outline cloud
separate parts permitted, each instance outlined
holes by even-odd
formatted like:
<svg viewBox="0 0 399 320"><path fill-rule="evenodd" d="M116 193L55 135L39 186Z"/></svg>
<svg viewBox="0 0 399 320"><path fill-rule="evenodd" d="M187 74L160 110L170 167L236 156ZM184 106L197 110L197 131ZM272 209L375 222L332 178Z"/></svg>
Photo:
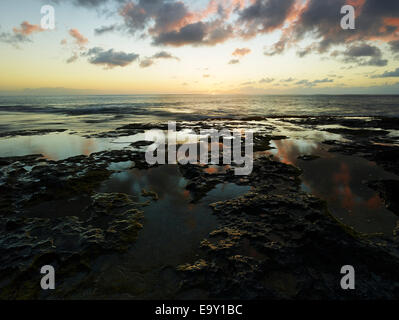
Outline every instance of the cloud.
<svg viewBox="0 0 399 320"><path fill-rule="evenodd" d="M153 57L148 57L141 61L140 66L140 67L145 68L149 67L154 64L155 64L155 60L162 59L173 59L177 61L179 61L181 60L177 57L168 52L164 51L160 51L152 56Z"/></svg>
<svg viewBox="0 0 399 320"><path fill-rule="evenodd" d="M16 34L8 32L1 32L0 35L0 42L7 43L12 45L16 47L19 47L19 44L26 42L33 42L29 38L25 36L20 34Z"/></svg>
<svg viewBox="0 0 399 320"><path fill-rule="evenodd" d="M305 2L297 0L296 4L286 19L288 26L284 28L280 39L275 45L270 52L275 54L284 52L288 48L296 44L304 39L312 39L316 40L306 52L302 51L302 55L315 51L319 53L325 53L334 46L368 40L373 41L379 40L386 41L391 41L398 38L397 32L399 31L399 1L387 0L330 0L326 1L312 0ZM340 26L340 21L342 17L339 9L350 2L356 9L356 31L348 30L343 30ZM382 60L377 59L370 62L374 65L383 65Z"/></svg>
<svg viewBox="0 0 399 320"><path fill-rule="evenodd" d="M297 51L297 55L301 58L302 58L308 55L313 52L314 46L312 45L310 46L309 46L303 49Z"/></svg>
<svg viewBox="0 0 399 320"><path fill-rule="evenodd" d="M142 60L140 63L140 67L142 68L146 68L149 67L154 64L154 61L150 59L144 59L146 60Z"/></svg>
<svg viewBox="0 0 399 320"><path fill-rule="evenodd" d="M259 33L265 33L273 31L283 26L290 13L294 8L296 1L294 0L257 0L252 2L252 4L239 12L239 22L243 23L245 29L240 33L248 38Z"/></svg>
<svg viewBox="0 0 399 320"><path fill-rule="evenodd" d="M382 52L378 47L363 43L353 45L348 48L343 52L333 52L332 55L335 56L343 56L343 62L348 63L355 63L360 66L387 66L388 60L382 58Z"/></svg>
<svg viewBox="0 0 399 320"><path fill-rule="evenodd" d="M70 29L69 32L70 36L72 36L75 40L76 44L82 47L86 45L89 42L87 38L82 35L77 29Z"/></svg>
<svg viewBox="0 0 399 320"><path fill-rule="evenodd" d="M203 78L210 78L211 76L209 74L205 74L204 73Z"/></svg>
<svg viewBox="0 0 399 320"><path fill-rule="evenodd" d="M174 56L170 53L165 51L161 51L159 52L155 54L154 54L152 58L155 59L174 59L179 61L180 59L178 57Z"/></svg>
<svg viewBox="0 0 399 320"><path fill-rule="evenodd" d="M66 2L72 2L74 5L89 8L94 8L104 4L108 2L110 0L72 0L74 1L68 0L53 0L51 1L57 3Z"/></svg>
<svg viewBox="0 0 399 320"><path fill-rule="evenodd" d="M172 1L168 2L161 0L139 0L137 3L129 2L124 5L121 11L121 14L129 31L133 34L144 30L153 22L151 29L151 33L169 32L180 26L181 27L190 16L188 8L183 2Z"/></svg>
<svg viewBox="0 0 399 320"><path fill-rule="evenodd" d="M264 78L260 80L259 83L270 83L274 81L276 79L270 78Z"/></svg>
<svg viewBox="0 0 399 320"><path fill-rule="evenodd" d="M65 61L69 64L74 62L78 60L79 56L79 51L83 56L86 49L85 46L89 42L87 38L80 33L77 29L73 29L68 30L69 35L73 38L73 42L71 50L72 52L72 56L71 56ZM60 43L62 46L66 46L68 44L68 40L67 39L63 39Z"/></svg>
<svg viewBox="0 0 399 320"><path fill-rule="evenodd" d="M370 78L384 78L395 77L399 77L399 68L395 69L397 70L391 71L387 71L382 74L378 75L374 75Z"/></svg>
<svg viewBox="0 0 399 320"><path fill-rule="evenodd" d="M234 59L230 60L228 64L233 64L231 65L235 64L239 64L240 62L241 61L237 59Z"/></svg>
<svg viewBox="0 0 399 320"><path fill-rule="evenodd" d="M280 81L283 82L287 83L295 81L295 79L290 77L291 78L284 79Z"/></svg>
<svg viewBox="0 0 399 320"><path fill-rule="evenodd" d="M393 41L399 41L399 1L387 0L252 0L209 0L206 8L193 10L189 5L190 1L168 0L138 0L123 2L120 13L124 21L124 28L132 34L151 38L154 45L178 47L188 45L196 46L205 45L212 46L226 41L233 38L249 38L279 30L281 34L280 39L273 45L266 49L265 54L269 56L281 54L291 47L298 48L302 40L313 41L304 48L297 50L297 56L304 57L312 52L321 53L327 53L332 47L370 41L382 40L390 43L393 51L399 45ZM356 7L356 31L342 29L340 23L342 16L340 12L341 7L349 3ZM368 60L359 59L361 64L379 66L385 65L386 60L375 55ZM249 53L247 47L234 52L234 56L239 57Z"/></svg>
<svg viewBox="0 0 399 320"><path fill-rule="evenodd" d="M391 51L395 53L399 53L399 40L395 40L397 41L393 41L389 42L389 44Z"/></svg>
<svg viewBox="0 0 399 320"><path fill-rule="evenodd" d="M219 21L208 22L210 23L198 22L189 24L179 29L168 32L163 32L154 37L153 45L168 45L177 47L187 45L209 45L211 46L223 42L232 37L233 29L231 26L225 26Z"/></svg>
<svg viewBox="0 0 399 320"><path fill-rule="evenodd" d="M276 31L280 33L280 38L265 50L265 55L270 56L282 54L293 47L299 57L304 57L312 53L327 54L336 48L362 46L367 42L371 48L371 42L380 41L388 43L393 52L399 52L399 1L389 0L207 0L193 6L194 1L176 0L110 0L119 6L118 14L122 17L122 24L98 27L94 34L99 35L116 30L122 30L141 39L149 37L153 45L179 47L188 45L195 46L213 46L234 38L247 39ZM341 52L339 56L343 62L360 65L383 66L388 62L377 50L370 56L354 56L347 52ZM342 15L339 10L346 4L352 4L356 9L356 30L343 30L340 25ZM108 0L73 0L74 5L94 8L105 4ZM242 48L232 54L237 58L250 53L249 49ZM301 46L306 40L306 47ZM203 7L199 7L202 3L206 3Z"/></svg>
<svg viewBox="0 0 399 320"><path fill-rule="evenodd" d="M163 44L177 46L181 46L187 44L198 44L204 41L206 33L206 28L205 23L199 22L197 23L188 25L184 27L177 31L172 31L167 33L163 33L158 36L154 39L154 44Z"/></svg>
<svg viewBox="0 0 399 320"><path fill-rule="evenodd" d="M32 42L31 37L32 34L47 31L43 29L38 25L33 25L26 21L25 21L21 23L19 27L14 27L12 31L13 32L1 32L0 35L0 42L11 44L17 48L19 48L19 44L24 43Z"/></svg>
<svg viewBox="0 0 399 320"><path fill-rule="evenodd" d="M66 62L69 64L74 62L78 60L78 56L79 57L77 53L75 53L69 58L68 58Z"/></svg>
<svg viewBox="0 0 399 320"><path fill-rule="evenodd" d="M225 22L232 11L229 7L224 9L221 5L216 6L216 1L210 1L207 8L204 11L192 12L184 2L180 1L152 0L140 0L136 3L130 2L126 3L122 8L120 12L124 20L125 26L131 34L151 35L154 45L182 46L185 45L214 45L225 41L233 36L233 27ZM214 19L207 21L203 21L207 18L213 14ZM234 0L233 3L238 1Z"/></svg>
<svg viewBox="0 0 399 320"><path fill-rule="evenodd" d="M309 87L313 87L319 84L327 83L331 83L335 81L333 80L328 78L324 78L326 79L314 80L315 81L303 80L297 81L295 84L299 86Z"/></svg>
<svg viewBox="0 0 399 320"><path fill-rule="evenodd" d="M20 28L13 28L13 32L16 34L18 34L26 36L30 35L34 33L37 33L45 31L45 29L43 29L38 25L33 25L26 21L25 21L21 23Z"/></svg>
<svg viewBox="0 0 399 320"><path fill-rule="evenodd" d="M118 29L116 25L111 25L109 26L102 26L94 30L96 36L97 35L102 35L106 33L112 32Z"/></svg>
<svg viewBox="0 0 399 320"><path fill-rule="evenodd" d="M234 56L242 57L249 54L250 52L251 54L251 50L248 48L238 48L231 54Z"/></svg>
<svg viewBox="0 0 399 320"><path fill-rule="evenodd" d="M99 47L94 47L83 55L88 56L88 61L92 64L105 66L106 68L123 67L130 65L131 63L135 61L139 58L139 54L131 53L117 52L112 49L108 50L107 51Z"/></svg>

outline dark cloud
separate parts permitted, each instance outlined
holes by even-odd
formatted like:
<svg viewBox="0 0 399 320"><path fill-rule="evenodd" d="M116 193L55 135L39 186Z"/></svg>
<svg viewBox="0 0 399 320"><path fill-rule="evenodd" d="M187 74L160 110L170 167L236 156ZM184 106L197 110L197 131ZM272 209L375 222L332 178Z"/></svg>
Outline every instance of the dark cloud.
<svg viewBox="0 0 399 320"><path fill-rule="evenodd" d="M106 33L112 32L116 30L117 30L117 26L115 25L111 25L109 26L102 26L98 28L97 27L94 31L96 35L102 35Z"/></svg>
<svg viewBox="0 0 399 320"><path fill-rule="evenodd" d="M373 75L372 78L384 78L395 77L399 77L399 68L395 69L397 70L391 71L386 71L385 73L378 75Z"/></svg>
<svg viewBox="0 0 399 320"><path fill-rule="evenodd" d="M173 31L165 33L162 33L154 38L154 44L161 44L166 45L181 46L187 44L199 44L203 42L206 35L206 25L202 22L198 22L193 24L190 24L184 27L177 31Z"/></svg>
<svg viewBox="0 0 399 320"><path fill-rule="evenodd" d="M177 30L169 32L164 32L154 37L153 43L156 45L168 45L177 47L190 44L191 45L214 45L218 43L221 43L233 36L233 28L227 25L223 25L221 21L214 21L209 23L199 22L189 24Z"/></svg>
<svg viewBox="0 0 399 320"><path fill-rule="evenodd" d="M256 0L254 3L239 12L239 21L244 24L245 28L242 32L243 35L248 36L252 36L260 32L263 33L272 31L282 26L293 7L295 3L295 0Z"/></svg>
<svg viewBox="0 0 399 320"><path fill-rule="evenodd" d="M339 28L336 32L329 35L326 33L322 33L326 43L342 43L344 39L346 42L356 40L380 39L383 40L395 36L395 34L398 30L399 25L392 25L392 18L399 18L399 1L393 0L366 0L363 6L359 6L356 8L358 13L356 20L356 28L355 32L348 32Z"/></svg>
<svg viewBox="0 0 399 320"><path fill-rule="evenodd" d="M212 46L226 41L234 37L248 38L278 30L281 32L281 38L273 45L265 50L265 55L270 56L281 54L291 47L297 48L297 56L303 57L314 52L321 54L327 54L342 46L352 46L364 42L383 41L389 44L393 52L399 52L399 1L395 0L256 0L249 1L237 0L209 0L206 7L194 11L190 5L190 1L176 0L108 0L119 5L119 13L123 19L123 25L98 27L95 31L97 35L121 29L139 37L150 37L154 45L164 46L207 45ZM340 53L341 59L348 62L352 61L359 65L385 66L387 62L377 51L367 56L358 56L347 53ZM342 30L340 23L342 18L341 9L345 4L352 4L356 9L356 30ZM106 0L72 0L77 5L88 7L95 7L105 4ZM304 48L300 46L302 40L312 41Z"/></svg>
<svg viewBox="0 0 399 320"><path fill-rule="evenodd" d="M183 46L184 45L213 45L223 42L232 37L234 31L232 26L225 22L229 15L219 7L216 11L211 9L203 12L192 12L183 1L149 0L140 0L136 3L130 2L124 5L121 11L127 30L132 34L150 35L153 39L153 44L158 45ZM217 18L207 21L201 21L211 14Z"/></svg>
<svg viewBox="0 0 399 320"><path fill-rule="evenodd" d="M163 2L155 18L155 24L151 31L158 33L166 31L172 30L185 20L189 15L189 11L186 5L182 2Z"/></svg>
<svg viewBox="0 0 399 320"><path fill-rule="evenodd" d="M383 40L384 41L392 41L391 49L397 48L395 40L398 39L399 25L399 1L393 0L359 0L355 1L339 0L309 0L308 2L297 0L295 5L289 9L284 21L285 25L282 29L282 35L279 41L266 51L265 54L270 56L283 53L287 49L293 46L297 46L299 42L305 39L315 39L314 43L304 49L300 49L297 53L301 58L312 52L325 53L335 46L352 44L357 42ZM349 3L355 6L356 14L356 30L343 30L339 24L343 16L340 12L341 7ZM366 65L384 66L387 62L379 56L362 63ZM262 12L260 1L256 1L252 8L258 8L250 16L254 22L260 19L258 12ZM282 7L286 8L290 4L282 1ZM284 16L282 9L280 17ZM272 3L272 1L265 1L265 3ZM259 28L259 22L256 26Z"/></svg>
<svg viewBox="0 0 399 320"><path fill-rule="evenodd" d="M389 42L389 44L391 51L395 53L399 53L399 40L395 40L397 41L393 41Z"/></svg>
<svg viewBox="0 0 399 320"><path fill-rule="evenodd" d="M361 44L356 44L349 47L346 51L342 52L333 52L332 55L337 56L343 55L343 62L348 63L355 63L360 66L387 66L388 60L382 58L382 53L380 49L375 46L370 45L365 43L359 43Z"/></svg>
<svg viewBox="0 0 399 320"><path fill-rule="evenodd" d="M297 22L294 25L290 33L291 33L289 37L284 40L287 41L291 41L290 38L296 41L302 40L304 38L309 35L319 39L318 43L316 47L319 52L325 52L332 44L337 43L335 44L341 43L349 36L349 32L347 30L343 30L340 26L340 21L342 17L340 13L340 8L346 4L346 0L330 0L324 1L314 0L310 0L308 4L301 13L299 13Z"/></svg>
<svg viewBox="0 0 399 320"><path fill-rule="evenodd" d="M135 61L139 58L139 54L131 53L117 52L112 49L108 50L107 51L99 47L95 47L83 54L88 57L88 61L92 64L98 65L102 65L108 68L113 68L118 66L120 67L124 67L130 64Z"/></svg>
<svg viewBox="0 0 399 320"><path fill-rule="evenodd" d="M232 26L230 25L224 24L222 20L218 20L211 23L208 23L206 26L207 35L204 40L202 44L207 45L213 45L224 42L230 38L233 37L234 31Z"/></svg>
<svg viewBox="0 0 399 320"><path fill-rule="evenodd" d="M185 19L189 17L189 11L187 6L183 2L177 1L151 0L140 0L136 3L130 2L126 3L121 11L121 15L124 17L125 23L129 31L134 34L140 31L144 31L153 20L153 25L150 31L153 34L158 34L162 32L170 32L183 23Z"/></svg>

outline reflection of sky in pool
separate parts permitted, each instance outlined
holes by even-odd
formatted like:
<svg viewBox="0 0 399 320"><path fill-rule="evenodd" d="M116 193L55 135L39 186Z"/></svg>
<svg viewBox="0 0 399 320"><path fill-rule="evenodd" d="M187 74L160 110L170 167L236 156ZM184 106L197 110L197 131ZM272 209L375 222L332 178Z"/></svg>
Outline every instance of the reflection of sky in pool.
<svg viewBox="0 0 399 320"><path fill-rule="evenodd" d="M140 170L136 169L115 173L100 187L99 192L121 192L135 196L143 203L152 198L145 198L140 194L143 189L157 193L159 201L151 201L149 206L143 208L144 214L144 227L135 246L134 253L143 264L175 264L193 258L192 253L198 248L199 242L217 227L217 219L208 205L214 202L235 198L248 192L251 188L232 184L222 184L218 185L197 203L193 203L189 192L185 188L188 182L180 173L177 166L166 165L148 170Z"/></svg>
<svg viewBox="0 0 399 320"><path fill-rule="evenodd" d="M123 149L125 147L129 144L116 144L112 143L112 139L103 139L85 138L77 135L73 135L66 133L54 133L50 134L37 136L18 136L4 139L0 139L0 153L2 157L17 156L21 156L33 154L41 154L46 158L50 160L60 160L79 155L89 155L92 153L107 150Z"/></svg>
<svg viewBox="0 0 399 320"><path fill-rule="evenodd" d="M330 212L345 223L362 232L381 232L391 236L397 221L398 217L390 211L386 209L378 193L366 186L367 181L383 179L399 179L396 175L386 172L374 163L358 157L341 155L337 153L329 153L327 145L305 140L296 140L290 139L271 142L274 149L265 152L273 155L276 160L299 167L304 171L301 177L303 190L313 194L327 201ZM317 155L321 158L311 161L304 161L297 158L303 155Z"/></svg>

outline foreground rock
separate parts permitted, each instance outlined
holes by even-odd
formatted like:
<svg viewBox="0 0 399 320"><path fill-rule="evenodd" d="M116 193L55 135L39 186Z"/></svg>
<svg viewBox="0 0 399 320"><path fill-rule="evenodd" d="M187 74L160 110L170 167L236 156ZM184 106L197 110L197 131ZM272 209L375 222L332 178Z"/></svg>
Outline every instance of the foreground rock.
<svg viewBox="0 0 399 320"><path fill-rule="evenodd" d="M362 235L331 217L324 202L300 190L300 170L292 166L273 161L267 156L256 156L252 175L243 177L234 175L234 164L227 166L188 165L179 167L182 176L189 181L186 187L193 202L199 201L216 186L223 183L251 186L250 192L238 198L212 204L212 210L219 220L219 226L198 244L197 259L163 271L170 283L157 283L155 287L167 293L163 297L178 299L197 298L256 299L397 299L399 295L399 260L398 239L386 239L380 235ZM99 193L97 188L113 174L109 163L131 162L135 168L146 170L150 168L146 163L142 152L123 150L102 152L58 161L48 161L40 155L0 159L0 299L61 298L108 298L107 293L111 291L114 298L138 298L146 289L148 280L133 270L128 274L115 273L109 276L99 269L100 261L114 261L116 255L122 260L127 250L133 250L141 228L145 228L144 207L148 202L140 203L137 198L120 193ZM363 131L365 132L341 131L348 141L325 141L331 151L363 156L393 172L398 172L398 150L386 132ZM397 181L376 181L369 186L379 191L390 210L397 212L396 198ZM47 264L53 265L57 271L57 289L54 294L39 290L40 267ZM270 148L270 141L287 137L274 135L272 127L256 132L254 144L255 150L261 152ZM356 271L356 291L343 291L340 286L341 268L345 265L353 265ZM133 124L100 135L106 137L130 135L145 131L150 126ZM332 119L299 118L289 121L312 127L331 123ZM385 130L397 129L397 121L381 120L367 121L367 129L379 125ZM222 123L192 123L186 126L197 132L201 126L208 128L220 128ZM141 189L141 196L156 202L159 195L149 190ZM239 125L253 125L245 122L259 119L248 119L227 124L232 127ZM115 277L124 281L124 286L115 288ZM359 126L366 121L354 120L346 124ZM310 155L301 158L305 161L314 159ZM159 124L158 128L165 130L167 126ZM344 125L341 118L337 124Z"/></svg>
<svg viewBox="0 0 399 320"><path fill-rule="evenodd" d="M292 167L263 158L256 161L254 172L249 178L249 184L253 186L252 192L237 199L213 204L213 209L220 219L221 223L220 227L201 243L202 259L178 267L184 278L182 296L193 294L198 298L252 299L396 299L399 295L399 277L396 271L399 266L399 252L396 242L376 235L367 235L361 234L342 224L329 214L324 202L314 197L299 191L298 182L299 172ZM341 275L340 270L343 265L353 265L356 271L356 291L343 291L340 286ZM203 174L201 179L207 179Z"/></svg>
<svg viewBox="0 0 399 320"><path fill-rule="evenodd" d="M107 179L111 173L107 168L109 160L122 161L134 159L137 166L143 168L147 166L134 152L117 151L93 154L89 157L81 156L57 162L47 161L38 155L14 158L3 158L0 162L4 176L0 188L0 202L1 206L0 223L0 299L25 299L44 298L51 293L40 290L38 270L45 265L52 265L57 271L57 290L50 297L64 298L86 287L90 288L93 276L93 264L98 257L125 251L134 243L142 227L143 211L144 205L126 194L112 193L99 193L95 191L101 182Z"/></svg>

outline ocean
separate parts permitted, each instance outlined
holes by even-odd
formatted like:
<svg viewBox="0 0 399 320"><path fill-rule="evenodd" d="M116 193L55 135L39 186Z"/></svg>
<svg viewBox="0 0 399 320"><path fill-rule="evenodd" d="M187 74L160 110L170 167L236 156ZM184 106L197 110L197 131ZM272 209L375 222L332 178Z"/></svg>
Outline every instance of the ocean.
<svg viewBox="0 0 399 320"><path fill-rule="evenodd" d="M232 95L130 95L116 96L112 95L100 96L95 96L0 96L0 132L24 129L36 129L64 127L68 124L68 129L77 130L109 127L113 128L123 123L177 120L202 120L208 118L239 118L263 116L381 116L399 117L399 95L391 96L357 95L340 95L336 96L320 95L299 96L295 95L264 95L254 96Z"/></svg>

